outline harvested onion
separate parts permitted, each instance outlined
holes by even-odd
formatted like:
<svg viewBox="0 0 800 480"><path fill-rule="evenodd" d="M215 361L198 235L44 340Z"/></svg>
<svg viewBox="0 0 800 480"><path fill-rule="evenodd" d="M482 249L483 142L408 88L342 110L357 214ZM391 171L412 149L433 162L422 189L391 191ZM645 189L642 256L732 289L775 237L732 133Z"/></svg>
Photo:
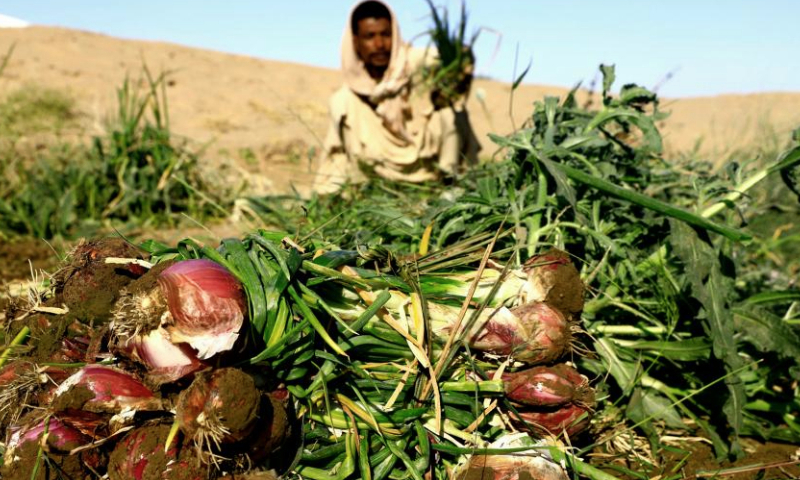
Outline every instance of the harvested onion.
<svg viewBox="0 0 800 480"><path fill-rule="evenodd" d="M204 367L203 363L199 361L194 351L186 344L174 344L169 339L169 334L161 327L146 334L136 336L120 343L116 348L121 353L147 367L147 380L157 385L173 382Z"/></svg>
<svg viewBox="0 0 800 480"><path fill-rule="evenodd" d="M16 452L32 441L39 444L43 435L47 435L46 442L48 449L57 452L68 452L73 449L90 442L90 438L79 431L56 418L52 417L31 425L10 428L11 435L6 447L4 458L4 465L8 466L17 461Z"/></svg>
<svg viewBox="0 0 800 480"><path fill-rule="evenodd" d="M115 337L123 341L163 328L168 334L169 341L175 344L186 343L196 350L198 359L207 359L220 352L230 350L237 340L247 312L247 304L243 286L226 268L210 260L195 259L172 263L161 270L159 265L132 286L120 300L115 310L112 331Z"/></svg>
<svg viewBox="0 0 800 480"><path fill-rule="evenodd" d="M558 310L542 302L534 302L510 310L502 307L486 321L476 325L475 333L471 336L470 345L474 349L500 355L509 355L519 361L529 364L551 363L557 360L569 350L572 340L570 323Z"/></svg>
<svg viewBox="0 0 800 480"><path fill-rule="evenodd" d="M53 408L57 411L69 409L81 409L94 412L119 413L124 410L158 410L162 408L161 400L155 396L153 392L137 379L125 371L106 366L96 365L87 365L64 381L56 390L53 402Z"/></svg>
<svg viewBox="0 0 800 480"><path fill-rule="evenodd" d="M219 447L223 443L231 443L244 439L253 431L261 408L261 392L256 388L254 380L249 375L235 368L221 368L211 372L199 374L188 388L181 392L176 406L178 423L183 433L194 440L200 450L208 451Z"/></svg>
<svg viewBox="0 0 800 480"><path fill-rule="evenodd" d="M522 404L532 406L558 406L573 402L588 405L594 404L594 391L588 384L588 379L580 374L577 370L565 363L552 366L539 366L517 372L502 375L506 397L510 400Z"/></svg>
<svg viewBox="0 0 800 480"><path fill-rule="evenodd" d="M587 406L575 404L569 404L552 411L519 411L518 414L511 413L510 417L517 425L521 430L527 430L539 435L557 435L564 432L571 436L575 435L589 428L592 411Z"/></svg>

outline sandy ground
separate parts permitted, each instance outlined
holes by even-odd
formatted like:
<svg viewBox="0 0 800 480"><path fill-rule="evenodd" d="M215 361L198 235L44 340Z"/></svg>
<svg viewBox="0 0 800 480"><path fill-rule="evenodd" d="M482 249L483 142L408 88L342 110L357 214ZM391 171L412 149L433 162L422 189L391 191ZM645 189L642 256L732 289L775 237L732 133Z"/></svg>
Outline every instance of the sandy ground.
<svg viewBox="0 0 800 480"><path fill-rule="evenodd" d="M29 83L65 89L77 100L86 134L101 133L104 119L116 108L116 90L127 76L139 80L144 62L154 73L169 72L168 95L170 120L173 131L200 144L208 144L206 158L211 162L230 160L237 166L236 175L247 177L254 191L270 192L285 191L291 180L300 190L308 186L314 166L308 160L309 147L318 145L326 130L327 97L341 84L338 71L185 47L167 43L124 40L93 33L49 27L33 27L22 29L0 29L0 55L15 43L13 55L0 80L0 96ZM661 106L672 113L662 126L668 152L673 155L696 149L710 158L718 158L777 133L784 140L800 122L800 96L800 92L683 99L664 99ZM511 89L508 83L477 79L469 105L474 127L484 146L483 154L490 155L494 147L487 137L488 132L507 133L526 119L533 102L547 95L564 95L567 90L559 87L522 85L514 92L512 116L509 111ZM485 108L477 101L476 92L482 92Z"/></svg>

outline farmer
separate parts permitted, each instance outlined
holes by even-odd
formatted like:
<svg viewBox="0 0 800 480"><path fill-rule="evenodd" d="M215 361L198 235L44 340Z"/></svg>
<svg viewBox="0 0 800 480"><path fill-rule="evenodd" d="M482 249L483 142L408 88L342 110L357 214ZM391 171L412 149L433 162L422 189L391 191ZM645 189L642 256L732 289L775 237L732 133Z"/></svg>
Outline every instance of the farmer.
<svg viewBox="0 0 800 480"><path fill-rule="evenodd" d="M414 49L402 41L396 18L388 5L378 1L361 1L352 9L343 36L341 51L344 85L332 95L329 106L330 124L322 152L320 166L315 179L315 190L320 193L337 192L341 184L362 182L371 176L414 182L437 180L458 174L465 166L476 162L479 145L470 125L464 102L471 78L464 85L462 99L453 106L435 107L431 99L436 93L424 88L417 80L420 68L436 59L429 49Z"/></svg>

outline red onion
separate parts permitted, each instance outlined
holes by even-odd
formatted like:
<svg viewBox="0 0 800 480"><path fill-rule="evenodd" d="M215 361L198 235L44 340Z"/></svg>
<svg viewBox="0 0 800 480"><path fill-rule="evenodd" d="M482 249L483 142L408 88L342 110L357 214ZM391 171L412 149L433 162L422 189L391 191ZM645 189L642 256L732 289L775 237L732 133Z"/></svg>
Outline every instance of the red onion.
<svg viewBox="0 0 800 480"><path fill-rule="evenodd" d="M90 438L56 418L50 417L49 419L30 425L8 428L11 433L4 456L4 464L8 465L15 462L15 452L29 442L39 442L41 437L47 432L47 446L55 452L66 452L90 442Z"/></svg>
<svg viewBox="0 0 800 480"><path fill-rule="evenodd" d="M583 308L584 286L579 273L572 263L568 254L560 250L553 249L545 253L531 257L524 265L523 270L528 275L528 280L522 292L522 303L539 302L545 302L559 310L571 319L576 320Z"/></svg>
<svg viewBox="0 0 800 480"><path fill-rule="evenodd" d="M178 423L184 434L194 439L199 448L207 450L213 447L219 447L221 443L229 443L241 440L251 433L256 424L261 408L261 393L256 387L253 378L236 368L223 368L199 374L188 388L181 392L176 405Z"/></svg>
<svg viewBox="0 0 800 480"><path fill-rule="evenodd" d="M120 299L115 308L111 329L113 336L123 341L162 327L168 334L168 339L175 344L184 343L190 345L197 353L197 357L202 360L232 348L238 337L247 311L247 303L243 287L239 281L224 267L210 260L198 259L158 265L131 286Z"/></svg>
<svg viewBox="0 0 800 480"><path fill-rule="evenodd" d="M226 268L210 260L198 259L178 262L163 271L158 280L167 302L171 317L167 323L172 342L186 342L197 350L199 359L206 359L219 352L231 349L237 338L245 317L247 305L242 285Z"/></svg>
<svg viewBox="0 0 800 480"><path fill-rule="evenodd" d="M137 336L120 343L118 349L126 356L146 366L148 371L146 379L157 385L173 382L195 372L205 366L199 361L193 349L186 344L175 344L170 342L168 333L163 328L158 328L147 334Z"/></svg>
<svg viewBox="0 0 800 480"><path fill-rule="evenodd" d="M563 315L556 309L543 302L534 302L510 310L501 308L483 324L478 325L476 333L472 335L470 346L475 349L501 355L511 355L516 360L530 364L550 363L564 355L570 347L571 338L571 325Z"/></svg>
<svg viewBox="0 0 800 480"><path fill-rule="evenodd" d="M165 443L170 430L169 425L157 425L137 428L126 435L124 439L118 443L111 455L108 467L108 475L111 480L147 480L156 479L171 480L177 478L189 480L205 480L208 476L207 469L199 464L194 454L194 449L188 448L182 448L175 440L165 449Z"/></svg>
<svg viewBox="0 0 800 480"><path fill-rule="evenodd" d="M513 453L485 455L472 455L467 463L459 471L455 476L456 480L568 480L569 478L563 466L552 460L547 449L542 447L553 447L546 441L541 440L535 441L524 433L505 434L488 446L497 449L528 447L531 449Z"/></svg>
<svg viewBox="0 0 800 480"><path fill-rule="evenodd" d="M517 372L504 374L503 378L506 397L515 402L532 406L557 406L572 402L590 405L594 402L594 391L588 384L588 380L573 368L565 364L560 364L553 366L539 366Z"/></svg>
<svg viewBox="0 0 800 480"><path fill-rule="evenodd" d="M63 382L56 391L53 406L56 411L70 409L84 409L88 411L118 413L123 409L146 410L160 410L162 406L161 400L155 396L153 392L142 383L127 372L110 367L98 365L87 365Z"/></svg>

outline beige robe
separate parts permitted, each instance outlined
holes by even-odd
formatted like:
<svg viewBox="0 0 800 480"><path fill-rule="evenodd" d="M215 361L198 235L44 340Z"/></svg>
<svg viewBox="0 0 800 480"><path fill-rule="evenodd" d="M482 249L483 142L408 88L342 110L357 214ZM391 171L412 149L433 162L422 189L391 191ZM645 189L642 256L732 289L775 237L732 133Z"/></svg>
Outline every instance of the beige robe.
<svg viewBox="0 0 800 480"><path fill-rule="evenodd" d="M392 12L393 41L390 64L383 78L379 83L369 76L362 62L355 53L349 19L342 39L342 68L345 82L343 86L332 95L329 106L330 124L321 155L319 168L315 180L315 190L320 193L336 192L342 184L363 182L371 176L379 176L387 179L414 182L424 182L459 173L465 166L476 162L479 145L471 128L464 104L436 110L429 99L429 92L417 83L421 66L436 60L430 49L415 49L402 42L395 17Z"/></svg>

